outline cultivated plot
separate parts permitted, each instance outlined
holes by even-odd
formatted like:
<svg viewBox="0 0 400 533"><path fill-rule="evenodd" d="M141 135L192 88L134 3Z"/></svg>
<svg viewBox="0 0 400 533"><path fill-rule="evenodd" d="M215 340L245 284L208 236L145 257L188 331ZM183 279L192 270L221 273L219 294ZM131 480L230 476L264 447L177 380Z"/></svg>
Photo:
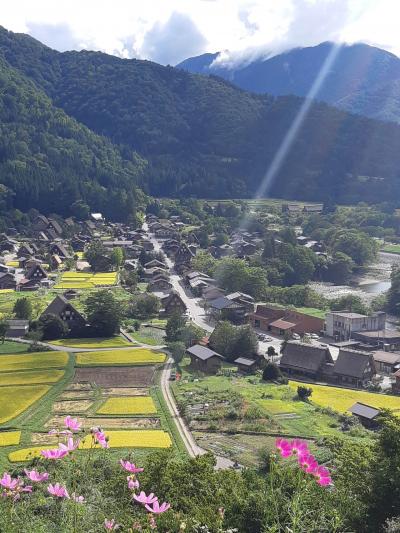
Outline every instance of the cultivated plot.
<svg viewBox="0 0 400 533"><path fill-rule="evenodd" d="M157 410L153 400L150 396L141 396L136 397L108 398L104 404L97 411L98 414L115 415L132 415L151 414L155 414Z"/></svg>
<svg viewBox="0 0 400 533"><path fill-rule="evenodd" d="M50 387L45 385L29 385L25 386L8 386L0 387L0 423L4 423L16 417L32 405L51 389Z"/></svg>
<svg viewBox="0 0 400 533"><path fill-rule="evenodd" d="M82 366L122 365L138 365L164 363L166 354L142 348L122 350L113 350L89 352L78 353L76 357L76 364Z"/></svg>
<svg viewBox="0 0 400 533"><path fill-rule="evenodd" d="M39 352L22 354L4 355L0 355L0 372L9 372L21 370L34 370L46 368L62 368L66 366L68 361L68 354L65 352L57 352Z"/></svg>
<svg viewBox="0 0 400 533"><path fill-rule="evenodd" d="M80 382L88 382L101 387L147 387L152 384L155 368L151 366L125 367L111 367L95 367L79 368L75 370L74 383L81 385L85 384Z"/></svg>
<svg viewBox="0 0 400 533"><path fill-rule="evenodd" d="M131 346L133 344L124 338L119 336L114 337L106 338L94 338L70 339L68 338L51 341L51 344L57 346L64 346L74 348L79 348L83 349L90 348L113 348Z"/></svg>
<svg viewBox="0 0 400 533"><path fill-rule="evenodd" d="M0 372L0 386L11 385L39 384L44 383L49 383L49 384L58 382L64 375L64 370L52 369L44 369L46 370L31 371L5 372Z"/></svg>

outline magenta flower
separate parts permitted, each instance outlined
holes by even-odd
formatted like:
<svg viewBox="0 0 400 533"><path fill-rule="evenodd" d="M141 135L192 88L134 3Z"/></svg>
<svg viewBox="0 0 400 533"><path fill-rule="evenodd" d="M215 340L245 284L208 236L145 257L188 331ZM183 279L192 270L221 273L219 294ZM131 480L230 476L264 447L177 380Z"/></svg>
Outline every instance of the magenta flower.
<svg viewBox="0 0 400 533"><path fill-rule="evenodd" d="M306 442L301 440L302 439L295 439L290 443L292 451L292 454L296 454L299 456L305 454L309 452L307 443Z"/></svg>
<svg viewBox="0 0 400 533"><path fill-rule="evenodd" d="M104 524L105 529L108 530L115 530L119 528L120 527L119 524L116 523L114 519L108 520L109 519L105 519Z"/></svg>
<svg viewBox="0 0 400 533"><path fill-rule="evenodd" d="M55 497L61 498L65 498L70 499L67 489L63 486L58 483L53 484L55 485L49 484L47 488L47 489L49 493L50 494Z"/></svg>
<svg viewBox="0 0 400 533"><path fill-rule="evenodd" d="M82 496L77 496L75 492L71 494L71 499L77 503L81 504L85 503L85 498Z"/></svg>
<svg viewBox="0 0 400 533"><path fill-rule="evenodd" d="M134 474L138 473L143 472L144 468L135 467L137 466L135 464L128 461L125 461L121 459L120 462L121 466L127 471Z"/></svg>
<svg viewBox="0 0 400 533"><path fill-rule="evenodd" d="M98 430L94 432L94 438L97 443L99 443L102 448L108 448L109 446L106 435L102 432L102 431Z"/></svg>
<svg viewBox="0 0 400 533"><path fill-rule="evenodd" d="M318 463L313 455L312 455L308 453L301 455L298 457L298 461L300 466L305 472L310 473L314 473L315 471L318 467Z"/></svg>
<svg viewBox="0 0 400 533"><path fill-rule="evenodd" d="M38 471L34 470L28 471L30 470L24 469L25 473L28 478L33 482L37 482L37 483L45 481L47 481L49 477L49 474L45 472L46 473L39 473Z"/></svg>
<svg viewBox="0 0 400 533"><path fill-rule="evenodd" d="M292 449L291 444L288 440L280 438L277 438L275 444L276 444L276 448L280 451L282 457L289 457L292 453Z"/></svg>
<svg viewBox="0 0 400 533"><path fill-rule="evenodd" d="M42 456L46 458L52 460L56 460L60 459L64 457L68 454L68 450L56 449L51 449L47 450L43 450L40 452Z"/></svg>
<svg viewBox="0 0 400 533"><path fill-rule="evenodd" d="M319 466L314 470L313 474L317 479L317 483L322 486L327 486L332 484L332 481L331 476L329 471L326 467L322 466Z"/></svg>
<svg viewBox="0 0 400 533"><path fill-rule="evenodd" d="M20 480L15 478L12 478L8 473L4 473L2 478L0 480L0 485L6 489L13 491L14 490L20 485Z"/></svg>
<svg viewBox="0 0 400 533"><path fill-rule="evenodd" d="M166 511L170 508L170 504L165 502L160 505L157 499L153 503L153 507L150 507L150 505L146 504L145 507L149 512L156 514L160 514Z"/></svg>
<svg viewBox="0 0 400 533"><path fill-rule="evenodd" d="M147 496L144 491L141 491L139 495L134 494L133 497L135 501L144 505L151 504L158 500L158 498L152 493L151 493Z"/></svg>
<svg viewBox="0 0 400 533"><path fill-rule="evenodd" d="M73 418L69 415L64 419L64 423L66 427L70 430L75 431L79 431L81 428L81 423L79 423L77 418Z"/></svg>
<svg viewBox="0 0 400 533"><path fill-rule="evenodd" d="M135 490L139 489L140 485L138 480L130 476L127 477L128 485L128 489L131 490Z"/></svg>
<svg viewBox="0 0 400 533"><path fill-rule="evenodd" d="M59 444L59 449L68 452L66 453L71 452L77 449L80 443L81 442L77 439L75 442L72 437L69 437L66 445L62 443Z"/></svg>

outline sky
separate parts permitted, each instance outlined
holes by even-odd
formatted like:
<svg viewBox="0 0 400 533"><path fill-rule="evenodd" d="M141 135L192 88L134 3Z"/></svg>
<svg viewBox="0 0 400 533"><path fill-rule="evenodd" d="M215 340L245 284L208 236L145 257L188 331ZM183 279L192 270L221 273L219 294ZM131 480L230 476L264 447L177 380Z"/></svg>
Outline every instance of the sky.
<svg viewBox="0 0 400 533"><path fill-rule="evenodd" d="M400 56L400 33L397 28L400 17L400 0L0 0L0 25L15 32L27 33L51 47L60 51L85 49L98 50L125 58L148 59L163 64L175 65L186 58L208 52L222 51L219 60L229 66L258 57L276 54L296 46L312 46L328 40L339 42L365 42L385 49Z"/></svg>

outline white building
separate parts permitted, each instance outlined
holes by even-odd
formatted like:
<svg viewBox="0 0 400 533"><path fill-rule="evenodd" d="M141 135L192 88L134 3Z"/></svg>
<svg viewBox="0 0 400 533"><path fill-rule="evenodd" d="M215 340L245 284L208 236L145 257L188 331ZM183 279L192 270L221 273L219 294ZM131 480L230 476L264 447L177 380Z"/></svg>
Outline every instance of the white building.
<svg viewBox="0 0 400 533"><path fill-rule="evenodd" d="M386 313L382 312L375 313L369 316L351 312L341 311L337 312L333 311L326 314L326 335L333 338L337 341L342 341L349 340L352 336L353 332L368 331L376 331L385 329Z"/></svg>

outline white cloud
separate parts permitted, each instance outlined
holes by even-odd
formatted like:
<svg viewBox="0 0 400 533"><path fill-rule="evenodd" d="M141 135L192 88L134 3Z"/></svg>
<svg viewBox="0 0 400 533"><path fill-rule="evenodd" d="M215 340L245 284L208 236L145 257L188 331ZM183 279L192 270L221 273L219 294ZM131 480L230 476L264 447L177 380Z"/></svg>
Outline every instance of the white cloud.
<svg viewBox="0 0 400 533"><path fill-rule="evenodd" d="M400 55L400 35L397 28L400 12L400 2L396 0L34 0L0 0L0 24L13 31L29 33L48 45L60 50L85 48L100 50L123 57L136 57L152 59L164 63L173 63L191 55L208 51L230 50L229 59L234 61L252 54L277 52L292 46L308 46L327 40L363 41L383 47Z"/></svg>

